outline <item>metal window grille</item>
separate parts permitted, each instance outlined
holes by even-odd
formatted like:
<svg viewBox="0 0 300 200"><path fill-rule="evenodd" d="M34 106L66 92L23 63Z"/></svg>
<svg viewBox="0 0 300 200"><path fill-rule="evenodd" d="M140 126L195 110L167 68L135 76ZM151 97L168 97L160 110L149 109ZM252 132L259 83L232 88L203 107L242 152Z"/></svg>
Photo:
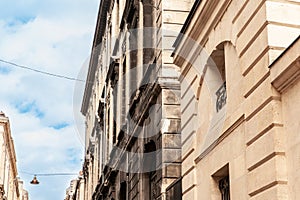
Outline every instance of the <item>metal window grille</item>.
<svg viewBox="0 0 300 200"><path fill-rule="evenodd" d="M216 93L217 97L216 106L216 111L218 112L225 106L227 97L226 90L226 83L225 81L219 89L218 89Z"/></svg>
<svg viewBox="0 0 300 200"><path fill-rule="evenodd" d="M223 178L219 181L219 189L221 193L222 199L223 200L230 200L230 187L229 176L227 176Z"/></svg>

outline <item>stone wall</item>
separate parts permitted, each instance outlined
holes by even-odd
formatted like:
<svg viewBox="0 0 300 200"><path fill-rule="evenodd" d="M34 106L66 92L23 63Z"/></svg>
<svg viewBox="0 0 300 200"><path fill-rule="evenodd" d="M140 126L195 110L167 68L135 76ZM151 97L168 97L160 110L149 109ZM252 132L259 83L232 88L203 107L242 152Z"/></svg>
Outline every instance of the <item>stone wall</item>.
<svg viewBox="0 0 300 200"><path fill-rule="evenodd" d="M291 142L290 134L295 131L298 122L294 116L294 109L287 106L294 103L298 95L295 88L281 94L280 88L274 88L274 84L279 84L280 80L276 82L269 67L278 57L298 36L300 32L299 25L299 13L300 5L298 1L240 1L236 0L208 1L203 0L196 8L185 30L186 37L177 46L175 52L175 62L181 69L181 86L182 174L183 199L220 199L221 195L218 186L219 180L229 174L230 184L230 195L232 199L297 199L295 189L292 185L298 182L291 176L299 166L288 159L294 156L297 146ZM216 53L221 50L224 54L224 58L226 74L226 91L227 97L223 115L214 113L215 101L214 96L216 92L210 81L212 68L211 63L207 62L208 58L215 58ZM217 117L217 122L212 129L212 124ZM219 63L216 58L213 65ZM292 71L298 74L299 69ZM291 65L284 62L283 66ZM297 48L292 51L297 53ZM189 39L195 41L189 43ZM195 48L198 44L201 48ZM290 96L290 102L286 97ZM285 54L281 57L289 56Z"/></svg>
<svg viewBox="0 0 300 200"><path fill-rule="evenodd" d="M166 188L181 175L180 124L180 89L178 80L179 68L174 65L170 56L173 49L172 45L187 15L191 5L192 1L166 0L159 0L131 1L127 0L111 1L105 0L100 8L95 36L95 41L102 45L93 47L94 57L91 61L87 80L94 80L91 86L86 87L83 111L87 110L86 114L86 159L84 167L87 199L107 199L111 198L118 199L125 198L121 193L126 189L126 195L129 200L165 199ZM152 171L143 171L147 166L147 156L143 155L148 152L149 144L156 158L149 159L156 163ZM152 31L140 32L145 28L152 28ZM150 49L142 45L152 45Z"/></svg>

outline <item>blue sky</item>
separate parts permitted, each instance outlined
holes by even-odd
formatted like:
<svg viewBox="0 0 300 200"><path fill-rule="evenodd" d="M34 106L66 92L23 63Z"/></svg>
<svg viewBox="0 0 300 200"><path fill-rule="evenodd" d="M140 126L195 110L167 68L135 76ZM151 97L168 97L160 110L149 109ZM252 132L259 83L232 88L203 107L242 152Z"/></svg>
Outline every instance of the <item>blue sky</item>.
<svg viewBox="0 0 300 200"><path fill-rule="evenodd" d="M15 144L19 174L20 178L24 180L26 188L29 192L30 199L39 200L50 200L63 199L70 180L76 176L63 177L59 176L38 177L41 183L37 186L28 184L33 176L22 172L38 173L78 173L82 166L83 150L83 118L79 113L84 83L57 78L11 66L0 62L0 108L10 119L12 134ZM35 68L44 71L81 79L85 79L85 72L90 52L99 4L99 0L14 0L0 0L0 59Z"/></svg>

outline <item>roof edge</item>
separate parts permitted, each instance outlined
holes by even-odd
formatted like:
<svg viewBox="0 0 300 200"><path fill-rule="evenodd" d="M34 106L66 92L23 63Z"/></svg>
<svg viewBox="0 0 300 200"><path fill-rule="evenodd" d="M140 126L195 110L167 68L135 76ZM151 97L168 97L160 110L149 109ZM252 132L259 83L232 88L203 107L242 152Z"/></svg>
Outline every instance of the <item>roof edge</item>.
<svg viewBox="0 0 300 200"><path fill-rule="evenodd" d="M192 8L191 9L187 18L181 29L179 34L176 39L173 45L174 49L173 54L177 51L177 48L181 42L183 37L182 38L182 34L186 33L187 30L189 26L191 21L195 14L198 8L202 1L203 0L196 0Z"/></svg>
<svg viewBox="0 0 300 200"><path fill-rule="evenodd" d="M97 56L99 51L97 51L98 46L101 44L104 33L106 29L106 18L108 10L109 12L110 3L111 5L111 0L101 0L98 13L96 25L93 42L89 64L89 67L86 80L84 93L83 96L81 108L81 113L85 116L87 112L88 108L89 101L91 94L92 87L95 79L95 74L97 63L97 59L94 57Z"/></svg>

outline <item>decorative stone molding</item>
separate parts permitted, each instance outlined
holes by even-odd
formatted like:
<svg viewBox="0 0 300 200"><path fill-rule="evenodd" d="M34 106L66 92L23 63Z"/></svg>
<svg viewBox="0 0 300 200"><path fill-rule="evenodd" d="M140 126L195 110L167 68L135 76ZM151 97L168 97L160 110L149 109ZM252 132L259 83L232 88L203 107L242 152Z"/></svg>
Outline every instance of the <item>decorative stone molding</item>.
<svg viewBox="0 0 300 200"><path fill-rule="evenodd" d="M300 75L300 54L299 56L300 48L300 35L274 62L270 65L271 77L271 81L272 85L276 88L276 90L282 93L288 88L297 80L299 79Z"/></svg>

